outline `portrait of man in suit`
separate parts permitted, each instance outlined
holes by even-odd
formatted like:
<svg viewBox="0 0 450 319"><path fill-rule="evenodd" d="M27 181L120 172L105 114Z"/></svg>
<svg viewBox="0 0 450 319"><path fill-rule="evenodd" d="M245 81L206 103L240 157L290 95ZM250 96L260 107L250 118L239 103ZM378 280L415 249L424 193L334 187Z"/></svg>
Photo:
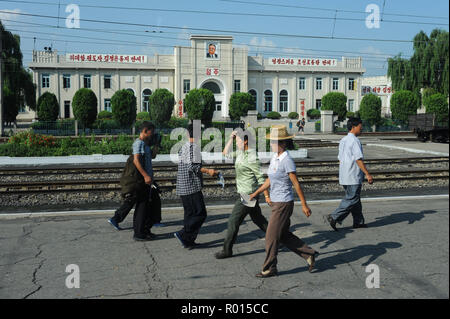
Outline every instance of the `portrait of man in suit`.
<svg viewBox="0 0 450 319"><path fill-rule="evenodd" d="M207 51L206 58L211 59L218 59L217 46L215 43L209 43L208 46Z"/></svg>

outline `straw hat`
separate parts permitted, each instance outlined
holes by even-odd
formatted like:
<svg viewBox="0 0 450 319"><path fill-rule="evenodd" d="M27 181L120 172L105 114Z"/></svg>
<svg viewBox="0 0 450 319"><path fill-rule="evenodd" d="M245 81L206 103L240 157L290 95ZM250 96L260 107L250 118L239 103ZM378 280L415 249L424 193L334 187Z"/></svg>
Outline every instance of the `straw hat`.
<svg viewBox="0 0 450 319"><path fill-rule="evenodd" d="M287 131L287 129L285 125L272 125L271 127L270 134L267 134L266 138L272 140L285 140L294 138L294 135L289 135Z"/></svg>

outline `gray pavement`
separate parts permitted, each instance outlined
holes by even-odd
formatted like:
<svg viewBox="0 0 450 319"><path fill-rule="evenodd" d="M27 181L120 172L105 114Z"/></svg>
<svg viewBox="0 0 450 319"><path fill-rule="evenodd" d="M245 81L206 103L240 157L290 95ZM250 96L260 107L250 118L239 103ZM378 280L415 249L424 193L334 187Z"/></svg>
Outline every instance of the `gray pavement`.
<svg viewBox="0 0 450 319"><path fill-rule="evenodd" d="M235 257L217 261L212 255L221 248L231 207L208 208L208 217L197 240L202 246L191 251L182 248L172 234L182 226L182 212L178 209L165 209L163 217L166 227L152 229L158 238L145 244L132 241L132 230L115 231L106 221L108 216L103 213L96 215L0 219L0 298L239 298L243 299L264 298L449 298L449 205L447 197L369 200L362 203L369 229L353 230L351 216L346 219L340 232L334 232L321 219L338 205L335 201L310 202L313 215L308 220L296 205L291 229L311 246L321 252L315 272L308 273L305 261L284 248L280 250L278 264L279 276L262 280L254 277L264 261L264 234L247 218L241 229L234 249ZM65 284L67 276L66 265L77 264L80 270L80 289L68 289ZM378 265L380 273L380 288L367 289L365 280L371 273L365 271L368 264ZM132 219L130 215L122 226L131 227ZM269 217L270 209L263 204L263 213Z"/></svg>

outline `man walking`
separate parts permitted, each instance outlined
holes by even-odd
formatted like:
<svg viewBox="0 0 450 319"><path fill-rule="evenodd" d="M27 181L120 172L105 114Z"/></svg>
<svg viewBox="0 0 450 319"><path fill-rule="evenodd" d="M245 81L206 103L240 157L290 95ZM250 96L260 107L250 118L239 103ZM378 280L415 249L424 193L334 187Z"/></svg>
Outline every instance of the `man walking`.
<svg viewBox="0 0 450 319"><path fill-rule="evenodd" d="M339 146L339 153L338 157L340 162L339 171L339 183L345 188L345 196L336 210L330 215L326 215L326 220L335 231L338 231L336 224L338 223L341 225L344 219L351 213L353 218L353 228L367 228L364 219L360 197L363 180L365 175L370 185L373 183L373 178L369 173L363 161L363 151L361 143L357 137L362 133L362 121L358 118L350 118L347 123L347 127L349 132L347 136L341 139Z"/></svg>
<svg viewBox="0 0 450 319"><path fill-rule="evenodd" d="M131 193L125 195L125 200L121 207L116 211L114 217L108 220L116 229L120 230L119 223L125 219L132 207L136 204L133 221L134 237L135 241L145 241L150 240L153 236L150 231L150 229L156 221L153 217L149 203L149 199L156 196L150 193L156 193L156 190L152 189L153 178L152 157L156 157L157 149L153 155L149 145L149 141L154 133L155 127L151 122L144 122L141 126L139 138L136 139L132 146L133 156L133 164L144 179L145 185L142 189L136 190Z"/></svg>
<svg viewBox="0 0 450 319"><path fill-rule="evenodd" d="M184 227L173 235L180 241L184 248L193 249L196 245L195 241L202 225L206 219L207 213L202 192L203 182L202 173L208 174L212 177L216 176L219 172L212 169L207 169L202 167L202 159L200 146L195 143L194 136L194 127L191 123L188 128L189 140L180 150L178 154L179 158L177 179L176 188L176 194L181 197L184 210Z"/></svg>

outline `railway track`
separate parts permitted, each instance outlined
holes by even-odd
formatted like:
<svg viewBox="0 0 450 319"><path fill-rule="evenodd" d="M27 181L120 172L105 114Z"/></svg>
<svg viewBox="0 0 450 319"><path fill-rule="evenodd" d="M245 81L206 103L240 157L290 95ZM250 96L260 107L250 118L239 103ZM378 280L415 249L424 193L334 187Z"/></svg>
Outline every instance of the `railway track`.
<svg viewBox="0 0 450 319"><path fill-rule="evenodd" d="M75 180L62 180L10 183L0 183L0 195L5 194L21 194L38 193L61 192L112 191L120 191L119 178L113 179L97 179ZM371 171L371 175L374 177L375 183L390 181L437 179L449 179L449 173L448 168L438 168L434 169L419 169L385 170ZM338 183L339 174L336 170L332 172L303 172L298 176L301 184L319 184ZM163 191L172 190L176 184L176 176L169 178L155 178ZM209 177L204 177L204 183L206 188L219 187L217 184L217 179ZM234 186L235 182L235 177L231 175L224 175L226 187Z"/></svg>
<svg viewBox="0 0 450 319"><path fill-rule="evenodd" d="M6 168L0 169L0 177L17 176L68 175L95 174L120 174L125 164L124 162L111 165L106 165L102 167L96 166L71 167L59 168L19 168ZM430 157L426 158L420 157L411 157L413 158L389 159L367 159L363 161L369 166L372 165L386 165L393 164L406 165L431 164L449 163L449 157ZM339 161L319 161L295 160L297 168L337 167L339 166ZM170 165L154 165L154 170L155 174L162 173L167 173L174 172L177 166L174 164ZM234 164L230 164L204 164L205 167L213 167L218 170L225 171L230 170L234 170ZM263 167L267 167L269 164L263 164Z"/></svg>

